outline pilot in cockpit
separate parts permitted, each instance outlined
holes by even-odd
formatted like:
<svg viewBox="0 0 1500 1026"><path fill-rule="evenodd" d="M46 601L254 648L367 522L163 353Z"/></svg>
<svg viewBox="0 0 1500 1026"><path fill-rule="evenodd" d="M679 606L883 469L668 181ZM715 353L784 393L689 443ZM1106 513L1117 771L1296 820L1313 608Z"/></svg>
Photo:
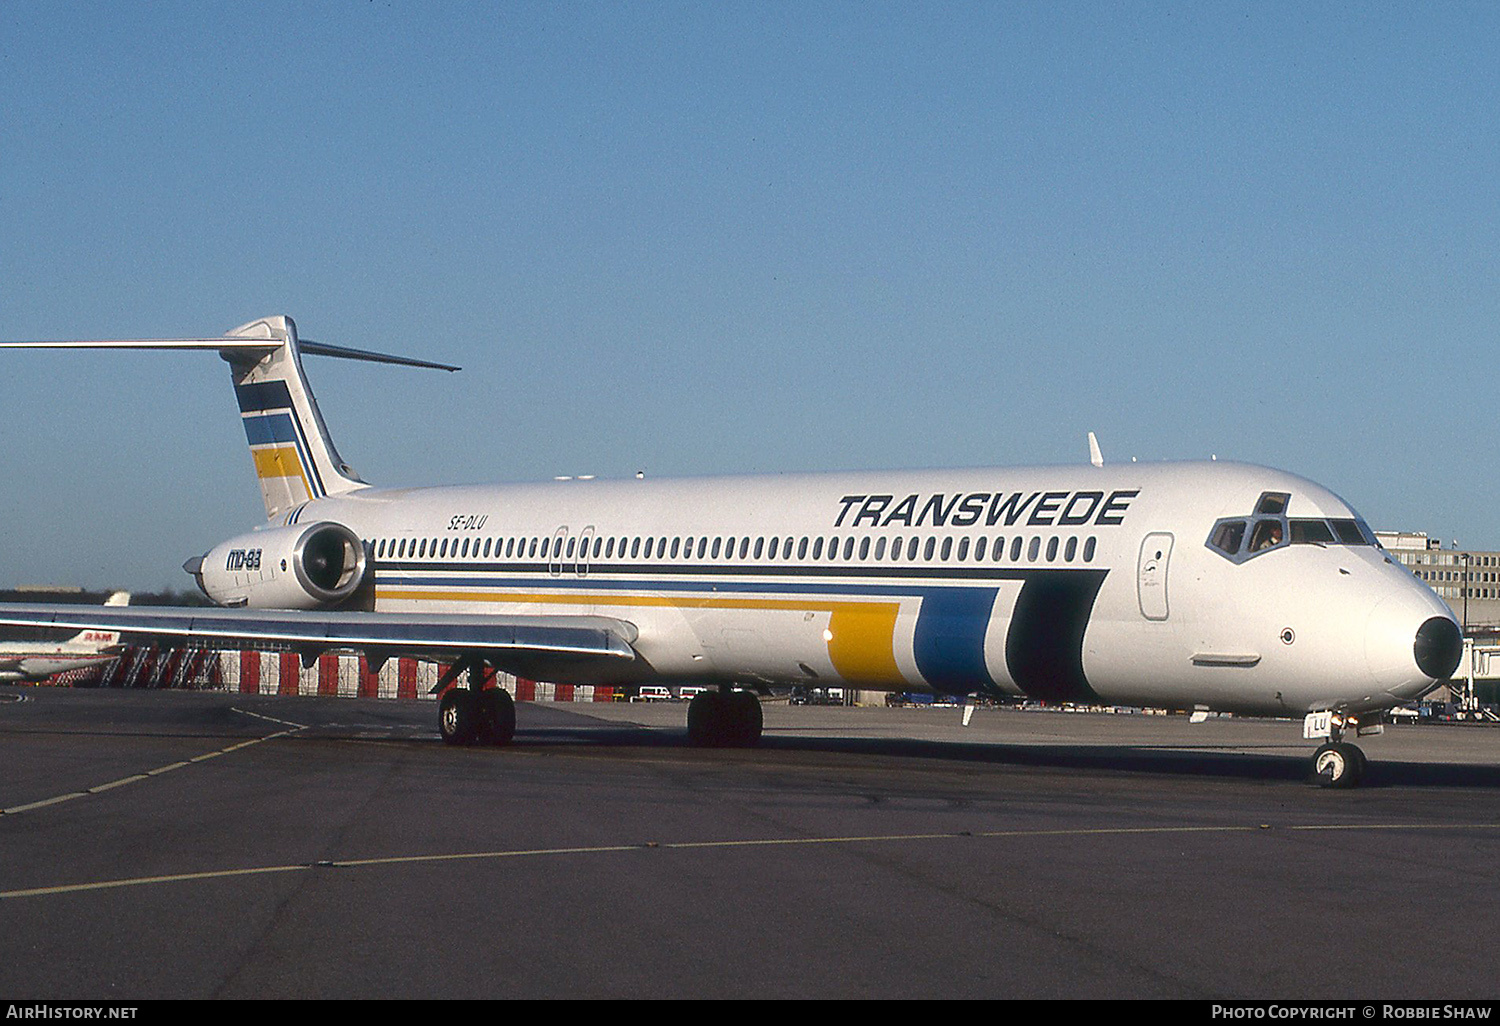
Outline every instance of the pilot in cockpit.
<svg viewBox="0 0 1500 1026"><path fill-rule="evenodd" d="M1269 520L1257 524L1251 544L1251 552L1259 552L1272 548L1281 543L1283 539L1282 527L1279 521Z"/></svg>

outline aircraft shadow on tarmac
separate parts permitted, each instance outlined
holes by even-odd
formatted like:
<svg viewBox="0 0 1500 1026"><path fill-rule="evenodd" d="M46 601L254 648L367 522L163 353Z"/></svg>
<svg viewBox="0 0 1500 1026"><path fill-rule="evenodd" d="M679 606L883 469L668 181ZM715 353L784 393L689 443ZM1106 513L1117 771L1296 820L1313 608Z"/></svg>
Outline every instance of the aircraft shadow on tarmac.
<svg viewBox="0 0 1500 1026"><path fill-rule="evenodd" d="M1310 753L1293 755L1210 751L1158 746L968 744L956 742L886 739L794 739L771 737L762 739L762 747L850 752L1042 768L1055 768L1102 772L1136 772L1203 777L1301 781L1310 779ZM1361 787L1429 786L1500 788L1500 766L1389 762L1371 757Z"/></svg>
<svg viewBox="0 0 1500 1026"><path fill-rule="evenodd" d="M772 731L762 738L758 751L925 760L1104 773L1150 773L1170 776L1273 781L1309 781L1311 749L1291 753L1278 744L1275 753L1214 749L1198 745L1008 744L898 738L835 737ZM630 723L608 723L572 711L527 709L520 718L514 744L532 748L576 744L602 748L680 750L711 755L711 750L690 748L685 729L650 728ZM63 719L68 734L131 735L164 733L180 736L243 736L259 732L254 722L230 707L250 704L234 697L229 704L207 708L151 705L122 716L119 702L80 723L79 708L68 709ZM374 730L356 732L347 722L346 699L308 699L326 715L306 717L305 739L377 740L380 732L389 740L438 742L423 709L420 718L401 706L373 713L362 707L360 727ZM1362 787L1439 787L1500 789L1500 765L1399 761L1381 758L1379 744L1368 746L1369 761ZM7 724L6 733L54 733L58 723Z"/></svg>
<svg viewBox="0 0 1500 1026"><path fill-rule="evenodd" d="M1124 772L1273 781L1310 781L1311 749L1298 755L1206 750L1201 746L1032 744L974 743L893 738L846 738L768 734L762 738L757 750L919 759L1098 772ZM1500 788L1500 765L1425 763L1381 760L1376 752L1369 761L1361 787L1411 787ZM579 729L561 726L517 729L516 745L544 744L569 741L627 748L688 748L687 731L655 730L623 725Z"/></svg>

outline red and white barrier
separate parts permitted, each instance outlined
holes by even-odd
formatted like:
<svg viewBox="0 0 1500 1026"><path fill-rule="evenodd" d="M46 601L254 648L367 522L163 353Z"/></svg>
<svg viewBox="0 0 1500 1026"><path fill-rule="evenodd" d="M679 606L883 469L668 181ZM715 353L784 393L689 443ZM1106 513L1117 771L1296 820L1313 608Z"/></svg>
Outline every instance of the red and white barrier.
<svg viewBox="0 0 1500 1026"><path fill-rule="evenodd" d="M127 648L116 661L99 671L88 669L100 686L226 690L242 694L359 697L390 699L432 699L432 689L449 668L447 664L410 658L392 658L375 668L359 653L324 653L305 667L298 653L243 650L160 649L143 646ZM521 701L589 702L614 700L617 688L545 683L487 670L487 684L494 680ZM59 675L54 684L92 683L71 675Z"/></svg>

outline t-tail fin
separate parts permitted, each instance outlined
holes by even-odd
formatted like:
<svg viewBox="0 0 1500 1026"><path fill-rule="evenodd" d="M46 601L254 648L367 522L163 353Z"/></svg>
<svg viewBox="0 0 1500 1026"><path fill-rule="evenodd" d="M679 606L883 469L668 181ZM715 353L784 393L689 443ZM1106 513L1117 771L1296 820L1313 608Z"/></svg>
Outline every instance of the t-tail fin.
<svg viewBox="0 0 1500 1026"><path fill-rule="evenodd" d="M230 364L235 392L269 519L282 515L312 499L345 494L367 486L336 451L301 366L302 353L457 371L454 366L301 340L291 318L281 315L254 320L216 339L14 342L0 343L1 348L215 349Z"/></svg>
<svg viewBox="0 0 1500 1026"><path fill-rule="evenodd" d="M230 351L223 354L230 364L236 397L269 519L311 499L344 494L367 486L341 458L332 442L302 368L296 326L290 317L276 316L257 320L230 331L228 337L271 341L281 343L262 355L259 351Z"/></svg>

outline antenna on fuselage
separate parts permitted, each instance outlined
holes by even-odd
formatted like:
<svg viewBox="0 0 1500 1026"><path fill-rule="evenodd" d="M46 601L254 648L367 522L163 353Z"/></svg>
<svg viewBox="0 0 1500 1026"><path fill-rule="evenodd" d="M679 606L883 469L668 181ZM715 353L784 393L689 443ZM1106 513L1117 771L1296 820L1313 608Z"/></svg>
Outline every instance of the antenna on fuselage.
<svg viewBox="0 0 1500 1026"><path fill-rule="evenodd" d="M1096 435L1091 430L1088 434L1088 440L1091 464L1096 467L1102 467L1104 463L1102 453Z"/></svg>

